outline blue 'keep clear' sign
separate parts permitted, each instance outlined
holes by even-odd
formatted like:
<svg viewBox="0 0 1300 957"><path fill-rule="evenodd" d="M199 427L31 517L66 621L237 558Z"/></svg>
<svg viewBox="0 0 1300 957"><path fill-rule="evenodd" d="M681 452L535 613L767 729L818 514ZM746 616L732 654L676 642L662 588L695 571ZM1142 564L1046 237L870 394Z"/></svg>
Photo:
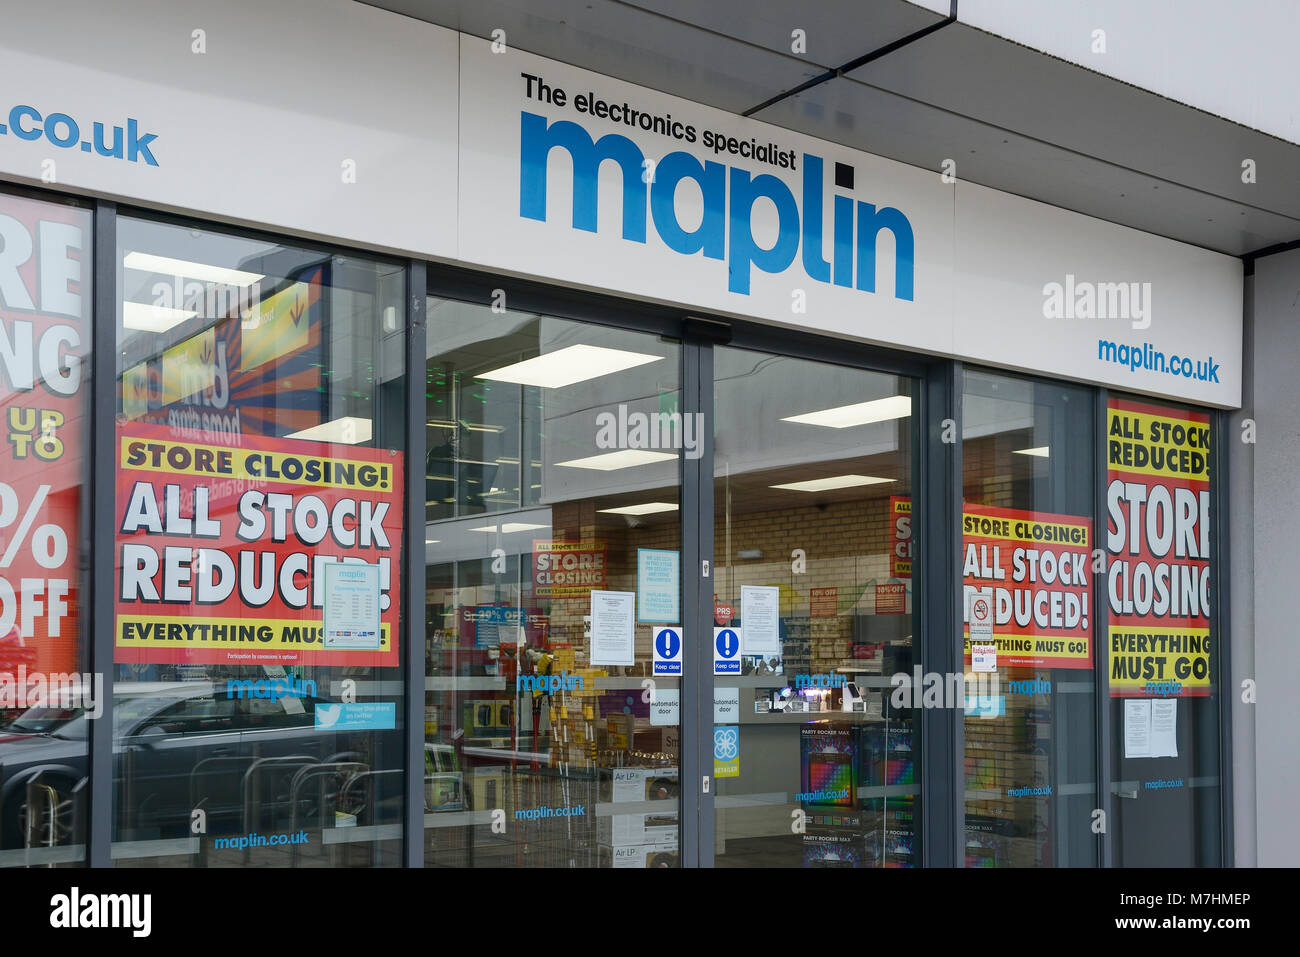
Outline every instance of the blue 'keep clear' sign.
<svg viewBox="0 0 1300 957"><path fill-rule="evenodd" d="M738 629L728 627L714 628L714 675L737 675L741 674L740 657L741 637Z"/></svg>
<svg viewBox="0 0 1300 957"><path fill-rule="evenodd" d="M683 632L681 628L667 627L655 629L653 643L653 664L652 675L657 676L669 676L680 677L683 673Z"/></svg>

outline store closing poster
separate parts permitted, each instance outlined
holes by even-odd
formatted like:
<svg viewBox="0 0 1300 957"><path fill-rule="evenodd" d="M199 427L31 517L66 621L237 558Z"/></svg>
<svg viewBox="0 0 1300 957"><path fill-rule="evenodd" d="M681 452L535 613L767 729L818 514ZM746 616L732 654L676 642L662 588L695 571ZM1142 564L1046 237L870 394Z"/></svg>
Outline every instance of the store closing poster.
<svg viewBox="0 0 1300 957"><path fill-rule="evenodd" d="M224 442L178 442L168 427L128 422L119 429L116 510L118 565L115 647L118 662L155 663L396 666L402 532L402 454L384 449L363 449L317 442L244 436L233 446ZM323 640L322 620L326 595L324 567L334 561L378 566L380 635L374 650L332 647Z"/></svg>
<svg viewBox="0 0 1300 957"><path fill-rule="evenodd" d="M80 499L85 463L85 394L90 340L87 321L91 292L88 276L90 259L89 214L83 209L0 195L0 394L4 409L4 442L0 444L0 675L14 682L21 673L64 674L78 670Z"/></svg>
<svg viewBox="0 0 1300 957"><path fill-rule="evenodd" d="M1114 399L1109 401L1107 431L1107 593L1109 606L1108 649L1109 686L1112 697L1208 696L1210 692L1210 534L1209 415Z"/></svg>
<svg viewBox="0 0 1300 957"><path fill-rule="evenodd" d="M911 497L891 496L889 500L889 510L892 533L891 552L891 564L890 577L895 578L911 578L913 553L911 505Z"/></svg>
<svg viewBox="0 0 1300 957"><path fill-rule="evenodd" d="M993 636L998 666L1077 669L1091 669L1091 520L1077 516L966 504L963 514L963 569L965 620L969 623L973 598L982 597L992 605ZM967 664L971 664L970 624L966 624L964 653Z"/></svg>

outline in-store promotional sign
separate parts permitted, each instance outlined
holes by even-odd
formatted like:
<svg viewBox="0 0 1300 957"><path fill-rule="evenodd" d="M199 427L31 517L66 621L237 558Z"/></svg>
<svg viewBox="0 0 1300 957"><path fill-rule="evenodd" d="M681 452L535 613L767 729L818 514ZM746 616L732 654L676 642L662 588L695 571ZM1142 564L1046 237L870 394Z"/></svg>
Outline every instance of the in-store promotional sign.
<svg viewBox="0 0 1300 957"><path fill-rule="evenodd" d="M912 534L911 499L903 496L890 496L889 501L889 511L893 533L890 576L894 578L910 578L912 574L913 545Z"/></svg>
<svg viewBox="0 0 1300 957"><path fill-rule="evenodd" d="M1107 435L1107 597L1109 605L1108 662L1110 695L1117 697L1164 696L1208 696L1211 690L1210 667L1213 646L1210 631L1210 426L1208 414L1160 407L1118 399L1109 400Z"/></svg>
<svg viewBox="0 0 1300 957"><path fill-rule="evenodd" d="M566 541L534 540L533 545L533 594L535 598L586 598L591 591L604 589L606 581L606 543L602 541Z"/></svg>
<svg viewBox="0 0 1300 957"><path fill-rule="evenodd" d="M1080 669L1091 669L1091 582L1092 568L1090 520L1084 517L967 504L963 511L963 569L965 621L965 658L971 664L973 641L995 647L994 661L1003 666Z"/></svg>
<svg viewBox="0 0 1300 957"><path fill-rule="evenodd" d="M1236 259L940 175L519 51L497 56L485 40L461 36L460 210L458 253L463 261L646 298L874 342L1226 406L1239 405L1242 271Z"/></svg>
<svg viewBox="0 0 1300 957"><path fill-rule="evenodd" d="M86 359L89 347L89 213L83 210L0 195L0 402L3 406L4 440L0 445L0 644L0 674L13 675L24 665L28 673L69 673L77 670L80 627L79 594L80 497L85 461Z"/></svg>
<svg viewBox="0 0 1300 957"><path fill-rule="evenodd" d="M809 601L810 611L810 617L832 617L838 614L838 586L811 588Z"/></svg>
<svg viewBox="0 0 1300 957"><path fill-rule="evenodd" d="M907 614L907 585L903 583L881 583L875 585L875 614Z"/></svg>
<svg viewBox="0 0 1300 957"><path fill-rule="evenodd" d="M403 456L397 452L298 440L243 437L238 446L175 440L167 427L126 422L118 435L116 631L115 658L118 662L169 663L396 666L398 652ZM322 626L327 594L325 567L336 562L375 566L378 583L379 636L352 633L372 630L371 593L361 578L328 620L348 634L325 635Z"/></svg>

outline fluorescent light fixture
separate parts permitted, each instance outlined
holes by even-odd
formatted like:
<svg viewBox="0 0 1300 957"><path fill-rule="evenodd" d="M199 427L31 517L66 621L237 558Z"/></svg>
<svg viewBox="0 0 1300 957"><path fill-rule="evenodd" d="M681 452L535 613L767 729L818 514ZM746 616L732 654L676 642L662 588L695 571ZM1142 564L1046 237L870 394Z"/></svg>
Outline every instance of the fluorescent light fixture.
<svg viewBox="0 0 1300 957"><path fill-rule="evenodd" d="M129 301L123 301L123 324L126 329L145 332L162 333L197 315L195 311Z"/></svg>
<svg viewBox="0 0 1300 957"><path fill-rule="evenodd" d="M426 545L437 544L441 540L426 539L425 542Z"/></svg>
<svg viewBox="0 0 1300 957"><path fill-rule="evenodd" d="M502 534L511 534L517 532L528 531L546 528L549 527L545 525L517 522L506 522L499 527ZM488 525L469 529L467 530L471 531L489 533L495 533L499 530L497 525Z"/></svg>
<svg viewBox="0 0 1300 957"><path fill-rule="evenodd" d="M1013 454L1020 454L1045 458L1049 457L1050 451L1048 446L1030 448L1019 450L1013 450Z"/></svg>
<svg viewBox="0 0 1300 957"><path fill-rule="evenodd" d="M137 251L127 254L122 261L126 269L180 276L202 281L239 286L247 286L264 279L265 275L230 268L154 255Z"/></svg>
<svg viewBox="0 0 1300 957"><path fill-rule="evenodd" d="M782 418L783 421L837 428L845 428L911 416L911 397L901 395L890 397Z"/></svg>
<svg viewBox="0 0 1300 957"><path fill-rule="evenodd" d="M341 444L358 444L370 441L372 437L372 420L368 418L349 416L345 416L290 434L286 438L304 439Z"/></svg>
<svg viewBox="0 0 1300 957"><path fill-rule="evenodd" d="M649 464L657 462L675 460L677 456L671 453L634 449L628 449L557 463L554 467L579 468L603 471L610 471Z"/></svg>
<svg viewBox="0 0 1300 957"><path fill-rule="evenodd" d="M622 350L579 344L486 372L478 374L476 378L549 388L558 388L661 360L661 356L638 353Z"/></svg>
<svg viewBox="0 0 1300 957"><path fill-rule="evenodd" d="M839 489L865 486L896 481L895 479L867 476L852 474L847 474L799 482L774 485L770 488L812 492L819 492Z"/></svg>
<svg viewBox="0 0 1300 957"><path fill-rule="evenodd" d="M602 513L637 516L678 510L679 506L677 504L658 502L651 502L642 504L597 510Z"/></svg>

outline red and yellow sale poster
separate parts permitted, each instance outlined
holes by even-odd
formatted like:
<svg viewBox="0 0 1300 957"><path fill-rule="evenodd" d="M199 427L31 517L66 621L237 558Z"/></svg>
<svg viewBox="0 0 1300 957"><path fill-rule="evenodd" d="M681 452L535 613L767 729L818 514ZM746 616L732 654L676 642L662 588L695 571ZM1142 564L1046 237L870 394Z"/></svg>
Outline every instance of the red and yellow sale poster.
<svg viewBox="0 0 1300 957"><path fill-rule="evenodd" d="M891 566L890 577L895 578L911 578L913 553L912 532L911 501L910 497L893 496L889 497L889 512L892 535L891 548Z"/></svg>
<svg viewBox="0 0 1300 957"><path fill-rule="evenodd" d="M1112 398L1109 403L1107 433L1107 528L1108 666L1111 697L1209 696L1210 692L1210 528L1210 415Z"/></svg>
<svg viewBox="0 0 1300 957"><path fill-rule="evenodd" d="M994 637L998 666L1077 669L1093 667L1091 641L1091 520L1076 516L966 504L963 511L963 579L967 610L974 594L991 599L994 610ZM969 626L964 627L966 665L970 664Z"/></svg>
<svg viewBox="0 0 1300 957"><path fill-rule="evenodd" d="M838 613L838 586L816 588L810 588L810 617L835 617Z"/></svg>
<svg viewBox="0 0 1300 957"><path fill-rule="evenodd" d="M606 541L583 541L579 542L544 540L534 540L533 546L532 570L533 574L533 596L540 599L585 598L593 590L603 590L606 586Z"/></svg>
<svg viewBox="0 0 1300 957"><path fill-rule="evenodd" d="M82 209L0 194L0 397L3 407L4 441L0 443L0 674L14 682L21 673L65 674L81 670L78 652L80 642L81 494L86 472L86 396L89 348L90 272L90 213Z"/></svg>
<svg viewBox="0 0 1300 957"><path fill-rule="evenodd" d="M115 656L118 662L157 663L398 666L403 455L384 449L362 449L319 442L210 433L212 442L178 441L171 427L128 422L118 429L117 556ZM322 633L325 565L332 562L356 562L380 566L380 645L376 651L326 647Z"/></svg>

